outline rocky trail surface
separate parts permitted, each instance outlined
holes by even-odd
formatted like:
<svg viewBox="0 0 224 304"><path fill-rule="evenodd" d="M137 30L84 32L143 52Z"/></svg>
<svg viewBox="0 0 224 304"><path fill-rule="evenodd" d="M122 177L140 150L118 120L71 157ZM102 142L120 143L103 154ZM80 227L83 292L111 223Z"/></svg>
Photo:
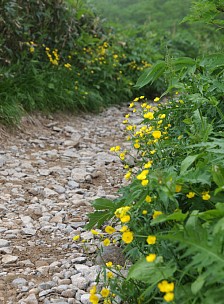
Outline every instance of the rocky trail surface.
<svg viewBox="0 0 224 304"><path fill-rule="evenodd" d="M122 121L127 108L111 108L98 115L92 115L88 114L75 117L70 116L45 118L28 118L22 124L19 130L10 135L2 133L0 152L0 181L1 185L0 194L0 304L17 304L55 303L62 304L89 303L89 290L96 277L99 266L95 264L96 247L92 233L84 230L84 226L88 220L87 213L91 212L91 202L98 197L105 197L114 198L123 178L120 160L108 151L111 146L121 144L123 140L123 131ZM90 241L84 244L72 241L74 234Z"/></svg>

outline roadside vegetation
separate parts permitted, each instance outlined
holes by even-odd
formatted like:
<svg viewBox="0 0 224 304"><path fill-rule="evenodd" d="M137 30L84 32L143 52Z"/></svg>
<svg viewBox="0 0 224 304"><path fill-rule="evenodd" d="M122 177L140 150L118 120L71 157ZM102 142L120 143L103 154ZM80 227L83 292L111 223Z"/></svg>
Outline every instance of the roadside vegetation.
<svg viewBox="0 0 224 304"><path fill-rule="evenodd" d="M91 229L96 238L103 237L101 250L106 246L122 246L127 259L126 265L122 266L107 262L102 270L101 279L91 288L90 303L141 303L148 304L161 303L208 304L212 303L223 304L224 257L223 253L224 243L223 233L224 213L223 201L224 181L224 108L223 104L224 56L221 40L217 40L216 48L213 53L205 54L202 49L197 57L169 57L158 61L150 68L143 72L136 84L137 88L146 87L161 79L166 86L164 92L156 97L153 102L149 102L143 95L139 95L132 100L123 121L125 126L130 149L125 145L111 147L111 152L116 153L124 165L124 178L129 184L120 188L119 197L113 201L103 198L93 201L94 212L89 215L89 222L86 228ZM224 7L221 1L201 1L194 2L190 13L184 20L188 22L203 22L213 31L219 30L218 35L223 35L224 25ZM96 228L104 229L102 235Z"/></svg>

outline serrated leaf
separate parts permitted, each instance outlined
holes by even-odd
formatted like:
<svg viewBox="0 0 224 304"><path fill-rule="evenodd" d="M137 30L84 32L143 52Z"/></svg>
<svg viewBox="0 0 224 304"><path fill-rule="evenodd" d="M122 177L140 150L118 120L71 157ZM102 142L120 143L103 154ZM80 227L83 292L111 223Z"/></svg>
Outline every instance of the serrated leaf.
<svg viewBox="0 0 224 304"><path fill-rule="evenodd" d="M108 209L110 210L114 210L115 206L115 203L112 201L108 199L104 198L99 198L95 200L94 200L92 204L95 209L98 210L104 210Z"/></svg>
<svg viewBox="0 0 224 304"><path fill-rule="evenodd" d="M200 291L203 286L205 282L205 276L202 275L198 277L191 285L191 290L194 295L195 295Z"/></svg>
<svg viewBox="0 0 224 304"><path fill-rule="evenodd" d="M144 257L132 266L129 271L127 278L128 280L131 279L140 280L138 281L144 282L148 284L157 284L160 280L171 277L172 276L176 269L173 264L166 263L166 265L157 265L155 262L151 263L147 262L145 257Z"/></svg>
<svg viewBox="0 0 224 304"><path fill-rule="evenodd" d="M103 225L103 223L111 218L113 214L111 216L111 213L107 211L96 211L93 213L87 214L89 218L89 222L86 226L85 224L85 229L92 229L95 225L98 229L99 228Z"/></svg>

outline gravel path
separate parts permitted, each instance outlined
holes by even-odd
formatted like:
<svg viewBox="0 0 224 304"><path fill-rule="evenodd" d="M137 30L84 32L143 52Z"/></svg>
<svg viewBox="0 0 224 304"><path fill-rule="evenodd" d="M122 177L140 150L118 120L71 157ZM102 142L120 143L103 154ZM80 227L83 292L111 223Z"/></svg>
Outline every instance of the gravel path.
<svg viewBox="0 0 224 304"><path fill-rule="evenodd" d="M85 231L83 227L87 221L87 213L91 211L91 201L98 197L105 197L114 198L122 180L122 167L117 157L108 152L110 147L123 142L123 128L122 121L127 108L111 108L98 115L82 115L78 117L67 116L50 118L29 118L24 121L20 129L9 136L5 136L1 139L0 156L0 181L1 185L0 210L0 304L17 304L56 303L60 304L89 303L89 289L96 276L99 267L94 263L97 249L92 233ZM78 234L83 238L90 240L86 243L73 242L72 237Z"/></svg>

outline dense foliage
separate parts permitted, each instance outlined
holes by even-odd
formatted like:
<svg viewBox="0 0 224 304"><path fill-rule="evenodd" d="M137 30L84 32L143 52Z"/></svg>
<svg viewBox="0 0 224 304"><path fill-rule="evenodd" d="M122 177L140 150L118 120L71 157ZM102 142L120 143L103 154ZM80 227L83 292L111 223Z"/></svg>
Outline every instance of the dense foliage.
<svg viewBox="0 0 224 304"><path fill-rule="evenodd" d="M103 227L106 239L101 244L108 247L112 243L123 247L128 262L124 267L107 262L102 272L103 285L95 286L91 289L90 302L94 304L99 303L133 303L182 303L186 304L199 303L208 304L212 303L223 304L224 262L224 240L223 236L224 210L223 204L224 178L224 108L223 104L224 56L221 46L217 40L220 52L193 58L187 57L167 58L159 61L141 75L136 84L138 88L149 85L162 76L167 88L163 95L154 99L154 103L150 103L144 96L136 97L130 104L123 122L126 127L128 145L111 147L111 152L116 153L123 163L126 171L124 178L128 181L128 185L121 188L119 192L119 198L113 201L103 198L92 202L96 212L89 214L88 229ZM195 21L199 19L212 26L218 25L222 35L224 12L222 2L213 0L199 0L194 3L190 16L185 19Z"/></svg>
<svg viewBox="0 0 224 304"><path fill-rule="evenodd" d="M147 51L143 52L140 43L139 48L134 51L134 42L128 42L122 38L116 36L110 29L103 25L99 17L91 11L80 1L71 1L71 3L60 0L56 1L34 1L0 0L0 59L1 63L0 72L1 81L0 86L0 120L5 123L17 123L24 111L40 110L45 111L98 111L108 105L127 101L133 93L133 85L140 72L152 63L145 60Z"/></svg>

